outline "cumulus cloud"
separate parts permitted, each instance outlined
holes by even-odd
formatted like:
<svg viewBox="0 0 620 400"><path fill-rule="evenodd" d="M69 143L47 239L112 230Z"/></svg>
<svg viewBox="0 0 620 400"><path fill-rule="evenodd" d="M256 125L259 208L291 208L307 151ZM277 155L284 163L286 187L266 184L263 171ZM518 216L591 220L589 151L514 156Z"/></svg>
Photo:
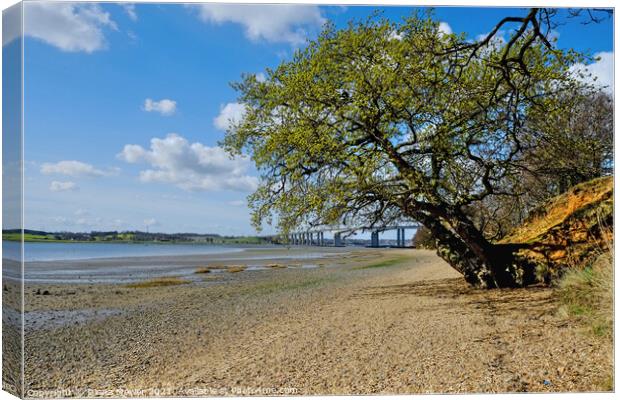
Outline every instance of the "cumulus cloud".
<svg viewBox="0 0 620 400"><path fill-rule="evenodd" d="M290 5L286 4L268 5L219 4L212 3L198 5L199 16L202 21L209 23L222 24L228 22L240 24L245 28L245 35L252 41L265 40L271 42L287 42L293 45L299 45L304 43L310 32L321 27L326 21L321 14L319 7L314 5Z"/></svg>
<svg viewBox="0 0 620 400"><path fill-rule="evenodd" d="M246 111L244 104L238 103L228 103L221 107L219 115L215 118L213 122L215 127L223 131L227 131L231 126L241 121L245 115Z"/></svg>
<svg viewBox="0 0 620 400"><path fill-rule="evenodd" d="M54 192L74 191L78 189L78 187L75 182L69 181L52 181L50 185L50 190Z"/></svg>
<svg viewBox="0 0 620 400"><path fill-rule="evenodd" d="M38 2L24 2L24 29L25 35L41 40L64 51L73 52L83 51L89 53L106 48L107 44L105 39L104 28L118 30L115 22L110 18L110 14L102 9L99 5L91 3Z"/></svg>
<svg viewBox="0 0 620 400"><path fill-rule="evenodd" d="M148 112L157 112L165 116L169 116L174 114L176 110L176 101L168 99L164 99L157 101L148 98L144 101L143 109Z"/></svg>
<svg viewBox="0 0 620 400"><path fill-rule="evenodd" d="M246 171L249 165L249 160L244 157L231 158L221 147L209 147L197 142L192 144L186 139L176 134L169 134L164 138L152 138L150 144L150 149L146 149L139 145L131 144L125 145L118 158L129 163L147 163L152 168L140 171L140 181L145 182L152 182L169 183L186 190L203 190L207 191L224 190L253 191L257 186L258 182L256 177L247 175Z"/></svg>
<svg viewBox="0 0 620 400"><path fill-rule="evenodd" d="M441 32L446 35L452 34L453 32L452 28L450 26L447 22L440 22L438 29Z"/></svg>
<svg viewBox="0 0 620 400"><path fill-rule="evenodd" d="M106 171L98 169L89 164L73 160L68 160L55 163L43 163L40 170L44 174L49 175L53 174L77 177L81 176L92 177L98 177L114 175L118 173L118 169L111 169Z"/></svg>
<svg viewBox="0 0 620 400"><path fill-rule="evenodd" d="M587 65L580 63L576 64L571 67L571 70L575 77L585 83L602 88L609 94L613 94L614 86L614 52L601 52L594 55L594 56L597 61Z"/></svg>

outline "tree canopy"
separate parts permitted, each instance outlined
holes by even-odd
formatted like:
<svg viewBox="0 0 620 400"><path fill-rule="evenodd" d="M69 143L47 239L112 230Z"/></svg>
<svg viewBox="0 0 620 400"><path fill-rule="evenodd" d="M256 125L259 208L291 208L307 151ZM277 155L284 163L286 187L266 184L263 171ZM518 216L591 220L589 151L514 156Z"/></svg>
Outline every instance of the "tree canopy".
<svg viewBox="0 0 620 400"><path fill-rule="evenodd" d="M503 278L505 263L491 260L492 245L468 212L468 207L489 198L515 195L522 172L528 168L526 155L540 143L541 131L530 120L535 116L565 114L577 93L585 93L585 87L575 79L569 67L585 57L573 51L556 50L540 32L524 23L523 31L505 43L492 37L476 43L467 42L465 35L445 34L431 15L415 15L398 24L376 16L340 30L328 24L318 39L273 70L269 70L265 81L248 74L234 86L247 110L244 118L229 130L223 143L232 154L249 153L261 174L261 185L250 198L255 226L274 222L283 233L309 226L340 224L371 227L409 218L423 223L438 240L439 253L472 282L484 286L504 286L498 280L508 279L507 285L515 285L515 271Z"/></svg>

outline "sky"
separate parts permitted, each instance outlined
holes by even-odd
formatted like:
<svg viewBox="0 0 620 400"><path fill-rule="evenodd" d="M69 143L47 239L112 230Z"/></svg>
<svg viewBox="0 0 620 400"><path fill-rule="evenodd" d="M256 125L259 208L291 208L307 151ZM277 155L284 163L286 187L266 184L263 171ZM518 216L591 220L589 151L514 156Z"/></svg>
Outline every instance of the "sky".
<svg viewBox="0 0 620 400"><path fill-rule="evenodd" d="M229 83L239 80L243 73L255 73L260 80L266 68L273 68L318 35L324 22L330 21L342 28L352 19L363 19L380 7L384 16L397 22L414 11L411 7L280 5L62 3L26 2L24 10L25 228L50 231L133 230L210 233L229 235L255 234L245 199L258 185L257 172L248 158L231 159L218 145L230 121L242 117L243 109ZM588 67L601 83L613 85L613 25L610 19L598 24L567 23L556 28L557 46L592 52L601 59ZM445 32L464 32L472 40L490 31L503 16L525 14L521 8L435 8L435 17ZM12 46L11 37L5 37L3 46Z"/></svg>

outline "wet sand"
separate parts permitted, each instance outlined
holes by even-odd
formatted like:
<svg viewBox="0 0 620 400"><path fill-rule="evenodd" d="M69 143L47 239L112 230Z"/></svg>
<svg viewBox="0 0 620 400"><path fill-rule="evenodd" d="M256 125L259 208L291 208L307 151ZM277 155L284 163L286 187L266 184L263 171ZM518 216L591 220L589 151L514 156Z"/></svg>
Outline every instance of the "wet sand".
<svg viewBox="0 0 620 400"><path fill-rule="evenodd" d="M108 283L124 283L135 282L151 278L169 276L178 276L191 277L197 267L203 266L212 267L231 265L242 265L246 267L257 269L275 263L286 265L315 265L320 262L349 255L353 248L341 248L319 247L310 248L298 247L281 248L249 249L224 253L200 255L196 254L179 256L118 257L77 260L47 261L31 261L25 263L25 283L89 283L93 284ZM18 278L19 274L12 273L7 275Z"/></svg>
<svg viewBox="0 0 620 400"><path fill-rule="evenodd" d="M235 273L205 274L204 279L172 287L130 288L123 284L26 284L26 320L36 321L26 331L26 394L32 397L181 395L354 394L550 391L600 390L611 371L611 350L557 314L557 305L552 289L477 291L466 286L458 275L432 252L423 250L359 249L319 260L286 258L286 263L317 262L317 268L260 269ZM175 260L186 268L199 260ZM263 259L264 264L285 259L274 256ZM146 265L144 260L124 260L133 265ZM40 318L52 318L57 322L41 323Z"/></svg>

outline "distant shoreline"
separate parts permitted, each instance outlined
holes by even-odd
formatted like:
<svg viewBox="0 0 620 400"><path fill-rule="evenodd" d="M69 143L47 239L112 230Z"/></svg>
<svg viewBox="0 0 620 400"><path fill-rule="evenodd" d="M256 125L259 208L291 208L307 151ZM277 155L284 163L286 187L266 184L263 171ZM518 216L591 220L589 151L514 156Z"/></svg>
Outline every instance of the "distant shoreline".
<svg viewBox="0 0 620 400"><path fill-rule="evenodd" d="M108 241L100 240L92 240L88 241L84 240L74 240L52 239L33 239L24 238L23 242L38 243L74 243L97 244L112 244L116 243L123 244L168 244L172 245L174 244L197 245L229 245L233 244L252 245L256 245L256 243L248 241L246 242L241 241L237 242L233 240L212 243L208 242L190 241L140 241L106 240ZM3 240L13 242L21 242L21 239L9 238L3 238Z"/></svg>
<svg viewBox="0 0 620 400"><path fill-rule="evenodd" d="M215 245L232 245L236 244L247 245L268 244L272 243L254 236L222 237L214 237L210 240L196 240L170 239L166 240L148 239L143 240L129 239L115 239L117 238L84 240L76 239L65 239L53 237L53 234L41 235L26 233L22 235L19 233L3 233L2 241L19 242L44 243L111 243L134 244L160 244Z"/></svg>

